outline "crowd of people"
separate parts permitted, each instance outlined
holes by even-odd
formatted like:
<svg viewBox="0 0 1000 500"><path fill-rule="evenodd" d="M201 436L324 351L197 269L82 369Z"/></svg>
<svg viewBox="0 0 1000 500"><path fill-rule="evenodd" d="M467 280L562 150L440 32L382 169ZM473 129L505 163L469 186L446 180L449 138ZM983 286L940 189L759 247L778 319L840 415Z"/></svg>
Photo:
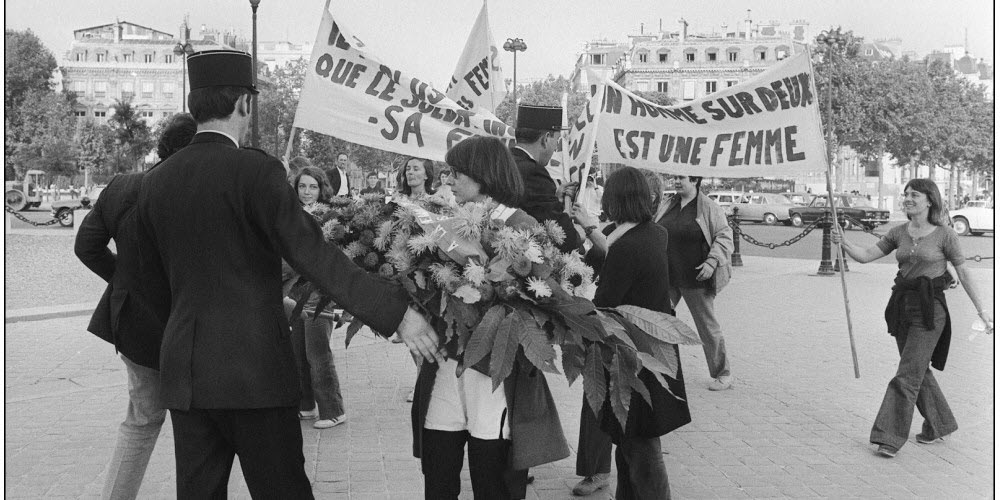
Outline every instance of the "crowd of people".
<svg viewBox="0 0 1000 500"><path fill-rule="evenodd" d="M581 186L557 183L546 170L562 131L559 107L519 106L513 149L496 138L470 137L448 150L443 169L427 158L407 158L397 172L398 191L389 192L375 172L364 177L364 188L352 187L346 153L326 172L300 156L284 163L258 150L240 147L249 125L254 88L249 54L230 51L206 51L189 56L191 115L176 115L160 137L160 163L146 172L115 177L83 223L75 247L80 260L109 283L88 329L117 348L128 374L129 405L108 470L104 498L135 498L167 410L172 416L178 498L224 497L234 456L238 456L252 497L313 498L304 467L301 419L322 430L340 425L348 418L330 345L336 312L304 296L300 275L335 299L336 306L362 320L376 334L405 344L417 365L411 408L414 456L420 459L426 499L458 499L466 448L475 499L524 499L532 468L571 454L545 376L528 366L517 366L495 391L486 365L457 372L465 346L442 342L426 319L411 306L403 288L359 270L337 247L326 244L317 221L333 197L380 193L412 199L435 194L450 203L492 202L490 218L507 227L528 229L551 220L566 232L560 251L582 253L599 280L593 302L600 307L632 305L672 315L683 299L702 342L713 392L733 389L735 382L723 334L715 313L715 299L729 281L733 234L720 207L701 192L701 177L673 176L677 196L663 201L660 178L628 166L608 174L600 194L566 207ZM833 236L856 261L869 262L895 251L900 269L885 316L902 354L898 372L891 382L869 438L881 456L893 457L907 440L914 407L926 418L917 442L933 444L958 428L930 369L944 366L951 326L943 292L951 282L945 265L950 262L984 322L993 323L966 272L957 237L948 229L939 191L931 181L917 179L907 185L904 206L910 222L894 228L871 249L853 245L837 230ZM578 440L575 495L586 495L608 486L613 447L618 474L616 499L670 499L669 482L661 451L661 436L692 422L683 372L680 366L664 387L646 368L638 374L650 397L633 393L627 420L621 426L607 403L596 413L584 400Z"/></svg>

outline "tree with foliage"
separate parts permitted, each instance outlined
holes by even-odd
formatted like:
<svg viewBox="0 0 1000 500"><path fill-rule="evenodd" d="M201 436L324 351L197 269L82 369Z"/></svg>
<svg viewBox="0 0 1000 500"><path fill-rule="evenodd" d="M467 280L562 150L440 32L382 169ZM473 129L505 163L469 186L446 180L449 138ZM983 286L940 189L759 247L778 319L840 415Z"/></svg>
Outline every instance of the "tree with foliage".
<svg viewBox="0 0 1000 500"><path fill-rule="evenodd" d="M92 120L85 120L78 128L75 140L78 152L78 165L80 169L86 169L97 182L108 181L115 173L113 166L113 155L115 146L113 133L108 125L96 123Z"/></svg>
<svg viewBox="0 0 1000 500"><path fill-rule="evenodd" d="M145 121L139 117L136 107L132 105L130 98L125 100L116 100L112 106L113 114L107 122L115 142L112 157L113 165L112 173L122 173L141 170L143 160L150 152L154 146L155 142Z"/></svg>
<svg viewBox="0 0 1000 500"><path fill-rule="evenodd" d="M573 122L583 110L589 98L589 94L572 91L572 82L561 75L557 77L550 75L547 78L527 84L519 85L517 95L522 105L561 106L562 95L566 93L568 97L567 110L569 122ZM506 97L497 107L495 114L499 119L511 126L515 125L513 120L515 104L513 93L508 93Z"/></svg>
<svg viewBox="0 0 1000 500"><path fill-rule="evenodd" d="M75 119L72 114L72 104L64 94L58 94L48 90L30 90L20 97L20 101L12 114L16 119L16 124L12 124L12 117L7 117L7 129L5 133L5 146L9 151L8 165L14 178L22 178L25 172L30 169L42 170L53 176L74 175L76 171L76 146L73 140L75 132Z"/></svg>
<svg viewBox="0 0 1000 500"><path fill-rule="evenodd" d="M28 150L25 146L31 142L32 136L25 131L21 111L25 110L33 114L37 111L30 106L21 106L29 96L36 105L42 94L52 93L50 78L57 65L54 57L31 30L21 31L5 29L5 83L4 87L5 139L4 157L5 161L5 180L14 180L18 173L25 170L24 166L16 167L17 163L26 161ZM45 148L50 153L63 148L53 144ZM31 120L33 131L38 132L38 120ZM15 158L16 149L21 146L22 156Z"/></svg>

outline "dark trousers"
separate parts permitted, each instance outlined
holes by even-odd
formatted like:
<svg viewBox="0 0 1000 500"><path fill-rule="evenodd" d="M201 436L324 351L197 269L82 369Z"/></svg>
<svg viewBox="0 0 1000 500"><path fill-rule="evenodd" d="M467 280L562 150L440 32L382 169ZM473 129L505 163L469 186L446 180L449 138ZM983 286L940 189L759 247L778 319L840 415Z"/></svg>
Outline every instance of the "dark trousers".
<svg viewBox="0 0 1000 500"><path fill-rule="evenodd" d="M190 499L225 499L234 456L238 456L251 496L256 499L313 499L312 489L304 470L303 442L296 407L281 408L217 410L192 409L188 411L170 410L174 433L175 455L177 475L177 498Z"/></svg>
<svg viewBox="0 0 1000 500"><path fill-rule="evenodd" d="M904 310L911 320L909 328L895 335L900 360L896 374L890 381L870 435L870 443L888 445L899 450L907 441L915 407L924 418L922 433L932 438L942 437L957 430L958 424L930 368L932 355L945 325L946 311L940 301L934 301L934 329L927 329L923 323L919 305L907 303Z"/></svg>
<svg viewBox="0 0 1000 500"><path fill-rule="evenodd" d="M293 351L299 373L300 386L303 394L299 407L300 411L311 411L318 406L320 419L332 419L340 417L345 413L344 404L330 343L334 320L322 316L314 320L311 313L303 313L302 317L291 322L292 331L291 336Z"/></svg>
<svg viewBox="0 0 1000 500"><path fill-rule="evenodd" d="M611 471L612 439L608 434L601 430L600 425L593 413L588 407L588 404L585 397L581 414L581 420L577 451L576 474L582 477L587 477L602 473L606 474Z"/></svg>
<svg viewBox="0 0 1000 500"><path fill-rule="evenodd" d="M626 439L616 447L616 463L618 474L617 488L615 499L620 500L670 500L670 492L668 479L662 455L660 438L631 437Z"/></svg>
<svg viewBox="0 0 1000 500"><path fill-rule="evenodd" d="M463 466L465 446L468 442L469 454L469 466L474 500L505 500L524 497L523 494L516 496L511 491L513 474L518 476L518 483L523 485L527 475L527 470L508 473L510 442L503 439L483 440L472 437L465 431L454 432L423 429L421 466L425 479L425 500L457 500L461 490L460 474Z"/></svg>

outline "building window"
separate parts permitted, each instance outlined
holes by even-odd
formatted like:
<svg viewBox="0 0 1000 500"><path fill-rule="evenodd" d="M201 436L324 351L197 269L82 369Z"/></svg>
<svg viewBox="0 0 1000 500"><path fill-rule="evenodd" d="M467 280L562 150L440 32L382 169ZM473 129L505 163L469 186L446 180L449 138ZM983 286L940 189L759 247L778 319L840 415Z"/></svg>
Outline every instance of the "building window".
<svg viewBox="0 0 1000 500"><path fill-rule="evenodd" d="M705 90L706 94L710 94L716 92L717 90L717 82L715 81L706 81L705 84Z"/></svg>
<svg viewBox="0 0 1000 500"><path fill-rule="evenodd" d="M170 64L168 63L173 63L173 58L175 57L171 54L166 54L164 57L164 62Z"/></svg>
<svg viewBox="0 0 1000 500"><path fill-rule="evenodd" d="M166 117L170 116L170 112L165 111L163 112L162 113L162 117Z"/></svg>
<svg viewBox="0 0 1000 500"><path fill-rule="evenodd" d="M94 83L94 91L95 97L102 98L106 96L107 90L107 82L103 81L99 81Z"/></svg>
<svg viewBox="0 0 1000 500"><path fill-rule="evenodd" d="M147 63L153 63L155 58L154 54L145 54L144 57L144 62Z"/></svg>
<svg viewBox="0 0 1000 500"><path fill-rule="evenodd" d="M661 82L657 82L657 91L663 93L667 93L668 91L668 82L664 81L659 81Z"/></svg>
<svg viewBox="0 0 1000 500"><path fill-rule="evenodd" d="M765 48L759 48L755 50L756 59L759 61L766 61L767 57L766 56L767 52Z"/></svg>
<svg viewBox="0 0 1000 500"><path fill-rule="evenodd" d="M101 118L107 117L106 116L106 112L104 111L95 111L94 113L94 117Z"/></svg>
<svg viewBox="0 0 1000 500"><path fill-rule="evenodd" d="M707 59L709 62L713 62L717 60L717 53L713 52L709 52L711 53L707 53Z"/></svg>
<svg viewBox="0 0 1000 500"><path fill-rule="evenodd" d="M140 111L140 116L143 118L152 118L154 114L152 111L142 111L141 113Z"/></svg>
<svg viewBox="0 0 1000 500"><path fill-rule="evenodd" d="M172 82L165 82L162 84L162 88L163 94L167 97L172 97L175 91L175 84Z"/></svg>
<svg viewBox="0 0 1000 500"><path fill-rule="evenodd" d="M129 81L121 82L121 93L123 99L128 99L134 97L135 93L134 86L134 82Z"/></svg>
<svg viewBox="0 0 1000 500"><path fill-rule="evenodd" d="M658 52L658 61L661 63L667 63L669 58L669 51Z"/></svg>
<svg viewBox="0 0 1000 500"><path fill-rule="evenodd" d="M591 54L591 64L596 65L604 65L605 63L605 54Z"/></svg>
<svg viewBox="0 0 1000 500"><path fill-rule="evenodd" d="M640 63L644 63L648 62L648 53L644 52L642 52L638 54L638 58Z"/></svg>
<svg viewBox="0 0 1000 500"><path fill-rule="evenodd" d="M85 117L87 113L85 112L87 111L76 110L72 113L76 117Z"/></svg>
<svg viewBox="0 0 1000 500"><path fill-rule="evenodd" d="M81 52L77 52L75 55L75 61L79 62L84 61L85 61L85 54Z"/></svg>
<svg viewBox="0 0 1000 500"><path fill-rule="evenodd" d="M728 53L728 61L731 62L737 62L739 57L739 53L738 50L730 50Z"/></svg>
<svg viewBox="0 0 1000 500"><path fill-rule="evenodd" d="M590 88L590 95L592 96L596 95L597 91L597 85L591 85Z"/></svg>
<svg viewBox="0 0 1000 500"><path fill-rule="evenodd" d="M143 98L152 98L154 91L154 83L152 82L146 81L142 83L141 89Z"/></svg>
<svg viewBox="0 0 1000 500"><path fill-rule="evenodd" d="M74 81L71 85L72 91L78 94L82 94L86 92L86 82L82 81Z"/></svg>
<svg viewBox="0 0 1000 500"><path fill-rule="evenodd" d="M124 53L123 55L122 53L123 61L124 62L133 62L133 58L134 54L130 53Z"/></svg>
<svg viewBox="0 0 1000 500"><path fill-rule="evenodd" d="M648 91L649 89L649 81L637 81L636 84L636 90L643 92Z"/></svg>
<svg viewBox="0 0 1000 500"><path fill-rule="evenodd" d="M693 100L696 96L696 82L688 80L683 82L683 100Z"/></svg>
<svg viewBox="0 0 1000 500"><path fill-rule="evenodd" d="M695 56L694 52L689 52L685 53L685 60L688 62L694 62L695 58Z"/></svg>
<svg viewBox="0 0 1000 500"><path fill-rule="evenodd" d="M96 55L97 61L98 62L106 62L107 54L98 52Z"/></svg>
<svg viewBox="0 0 1000 500"><path fill-rule="evenodd" d="M738 81L736 80L727 80L726 85L728 87L732 87L738 84Z"/></svg>

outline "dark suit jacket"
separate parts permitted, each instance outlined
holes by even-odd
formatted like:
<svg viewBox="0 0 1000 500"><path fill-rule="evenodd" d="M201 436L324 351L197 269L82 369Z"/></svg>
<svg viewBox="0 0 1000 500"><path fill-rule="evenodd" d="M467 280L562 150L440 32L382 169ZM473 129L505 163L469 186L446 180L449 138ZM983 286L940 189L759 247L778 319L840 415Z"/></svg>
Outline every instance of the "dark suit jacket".
<svg viewBox="0 0 1000 500"><path fill-rule="evenodd" d="M169 289L157 270L145 268L140 261L135 205L143 173L116 176L105 189L90 213L82 222L75 241L75 253L85 265L109 283L91 319L88 330L103 339L114 344L117 350L134 363L158 370L161 338L170 307ZM117 256L109 250L108 244L112 238L115 242Z"/></svg>
<svg viewBox="0 0 1000 500"><path fill-rule="evenodd" d="M651 221L640 224L626 232L610 247L600 270L599 284L593 302L597 307L615 307L625 304L633 305L656 311L673 314L669 297L669 280L666 248L668 240L667 230ZM601 413L601 428L610 435L615 443L621 443L625 436L652 437L661 436L692 421L687 403L682 370L679 363L677 380L667 380L671 392L679 398L674 398L653 377L653 373L643 367L638 376L649 390L652 402L652 407L639 395L633 392L625 430L621 429L610 408L610 403L606 401ZM591 412L590 406L586 404L583 411ZM671 346L677 353L678 346Z"/></svg>
<svg viewBox="0 0 1000 500"><path fill-rule="evenodd" d="M159 259L171 286L172 306L161 349L161 397L164 408L246 409L297 406L301 394L289 336L289 326L282 307L282 260L333 297L336 302L384 337L394 333L406 309L408 297L402 287L362 271L338 249L326 243L316 220L303 210L280 161L259 150L240 149L220 133L198 133L189 146L176 153L144 176L138 202L140 229L147 233L152 255Z"/></svg>
<svg viewBox="0 0 1000 500"><path fill-rule="evenodd" d="M341 177L346 182L348 194L349 196L351 187L349 177L346 171L341 174L338 168L334 167L325 171L330 182L332 190L335 196L340 190L342 183Z"/></svg>
<svg viewBox="0 0 1000 500"><path fill-rule="evenodd" d="M544 167L533 160L522 150L513 147L511 151L524 182L524 193L519 207L539 222L553 220L557 222L566 234L566 238L559 248L561 252L569 252L580 248L582 242L570 216L565 212L563 202L556 195L556 185Z"/></svg>

